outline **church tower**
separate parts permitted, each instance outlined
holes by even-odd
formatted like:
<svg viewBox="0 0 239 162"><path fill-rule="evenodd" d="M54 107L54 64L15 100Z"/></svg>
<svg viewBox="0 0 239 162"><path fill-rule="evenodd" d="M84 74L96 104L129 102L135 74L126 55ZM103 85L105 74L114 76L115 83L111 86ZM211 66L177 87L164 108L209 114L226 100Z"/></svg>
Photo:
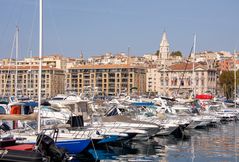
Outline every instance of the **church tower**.
<svg viewBox="0 0 239 162"><path fill-rule="evenodd" d="M160 45L159 53L160 59L168 59L169 55L169 44L167 38L165 30L163 33L162 39Z"/></svg>
<svg viewBox="0 0 239 162"><path fill-rule="evenodd" d="M80 59L83 59L83 52L81 51L80 55Z"/></svg>

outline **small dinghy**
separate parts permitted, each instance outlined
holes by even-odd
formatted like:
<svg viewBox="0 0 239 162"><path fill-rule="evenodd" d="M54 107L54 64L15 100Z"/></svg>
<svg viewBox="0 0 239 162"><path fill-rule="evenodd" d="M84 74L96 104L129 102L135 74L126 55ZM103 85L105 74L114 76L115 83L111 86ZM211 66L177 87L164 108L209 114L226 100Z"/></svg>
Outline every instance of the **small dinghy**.
<svg viewBox="0 0 239 162"><path fill-rule="evenodd" d="M43 162L44 159L43 158L42 154L39 152L30 151L14 150L1 149L0 152L0 161L9 162Z"/></svg>

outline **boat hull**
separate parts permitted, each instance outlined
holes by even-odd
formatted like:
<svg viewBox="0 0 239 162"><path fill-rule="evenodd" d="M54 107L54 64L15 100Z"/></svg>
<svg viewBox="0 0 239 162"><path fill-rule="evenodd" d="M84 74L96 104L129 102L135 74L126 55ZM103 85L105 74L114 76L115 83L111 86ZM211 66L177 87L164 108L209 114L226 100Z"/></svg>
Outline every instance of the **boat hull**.
<svg viewBox="0 0 239 162"><path fill-rule="evenodd" d="M64 148L63 149L70 154L78 154L80 153L89 145L90 141L89 139L76 139L74 140L58 141L56 142L56 146L60 148Z"/></svg>

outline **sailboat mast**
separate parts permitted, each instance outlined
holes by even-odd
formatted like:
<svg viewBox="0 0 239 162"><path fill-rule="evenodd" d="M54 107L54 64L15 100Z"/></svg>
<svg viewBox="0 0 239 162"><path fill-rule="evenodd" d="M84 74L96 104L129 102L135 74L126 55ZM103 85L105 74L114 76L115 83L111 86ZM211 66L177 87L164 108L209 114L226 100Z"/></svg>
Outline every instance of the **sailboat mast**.
<svg viewBox="0 0 239 162"><path fill-rule="evenodd" d="M40 116L41 112L40 108L41 104L41 84L42 68L42 61L43 45L43 0L39 0L39 65L38 82L38 133L40 133L41 129L41 120Z"/></svg>
<svg viewBox="0 0 239 162"><path fill-rule="evenodd" d="M193 51L193 68L192 66L193 70L193 74L192 72L193 78L192 76L193 84L193 96L195 99L196 95L196 88L195 90L196 86L196 82L195 78L196 80L195 75L195 61L196 47L196 33L194 36Z"/></svg>
<svg viewBox="0 0 239 162"><path fill-rule="evenodd" d="M16 66L14 67L16 67L15 76L15 97L17 97L18 93L17 95L18 89L18 80L17 82L18 78L18 62L19 48L19 28L20 27L16 26L16 41L15 39L16 43L15 41L16 45L16 58L15 62Z"/></svg>
<svg viewBox="0 0 239 162"><path fill-rule="evenodd" d="M236 52L234 49L234 106L236 109L236 105L237 93L237 84L236 81L237 83L236 74L237 69L236 66Z"/></svg>

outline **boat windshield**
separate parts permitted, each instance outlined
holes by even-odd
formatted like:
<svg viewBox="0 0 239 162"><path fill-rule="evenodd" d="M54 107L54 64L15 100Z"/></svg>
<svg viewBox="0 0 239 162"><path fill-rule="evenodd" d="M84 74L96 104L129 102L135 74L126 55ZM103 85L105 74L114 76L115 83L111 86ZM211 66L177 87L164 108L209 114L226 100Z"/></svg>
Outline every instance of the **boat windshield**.
<svg viewBox="0 0 239 162"><path fill-rule="evenodd" d="M0 103L4 104L8 104L9 102L9 101L8 97L0 97Z"/></svg>
<svg viewBox="0 0 239 162"><path fill-rule="evenodd" d="M0 114L6 114L6 111L4 107L2 106L0 106Z"/></svg>
<svg viewBox="0 0 239 162"><path fill-rule="evenodd" d="M51 108L53 107L46 106L45 106L41 107L42 112L43 111L52 112L60 112L58 110Z"/></svg>

